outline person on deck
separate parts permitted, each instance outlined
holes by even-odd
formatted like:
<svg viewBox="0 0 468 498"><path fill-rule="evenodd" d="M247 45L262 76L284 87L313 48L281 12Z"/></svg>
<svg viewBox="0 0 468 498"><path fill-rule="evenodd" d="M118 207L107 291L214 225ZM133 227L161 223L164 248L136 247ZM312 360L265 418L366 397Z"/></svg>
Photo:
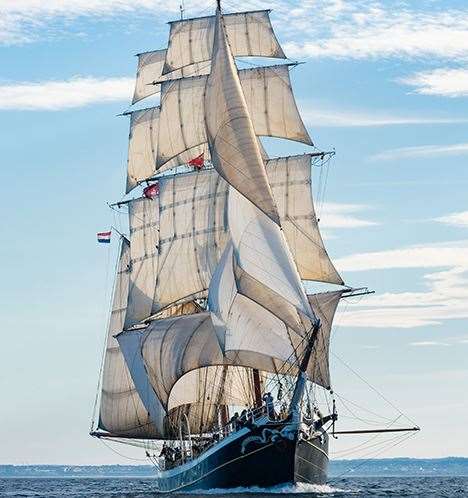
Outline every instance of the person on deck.
<svg viewBox="0 0 468 498"><path fill-rule="evenodd" d="M273 397L270 392L264 393L263 400L265 404L267 416L272 420L276 420L276 416L274 408L274 401Z"/></svg>
<svg viewBox="0 0 468 498"><path fill-rule="evenodd" d="M231 418L229 422L232 429L234 431L238 430L239 426L239 416L238 412L235 412L233 416Z"/></svg>

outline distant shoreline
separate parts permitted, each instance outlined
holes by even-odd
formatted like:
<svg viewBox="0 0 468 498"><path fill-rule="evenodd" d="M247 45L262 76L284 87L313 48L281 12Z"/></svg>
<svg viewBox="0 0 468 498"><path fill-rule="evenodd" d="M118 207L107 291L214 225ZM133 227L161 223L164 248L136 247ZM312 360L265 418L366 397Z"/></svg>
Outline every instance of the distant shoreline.
<svg viewBox="0 0 468 498"><path fill-rule="evenodd" d="M355 477L407 477L424 476L428 477L459 476L468 476L468 458L460 457L448 457L429 459L407 458L336 460L330 461L329 477L333 479L344 474L346 478ZM0 478L150 478L154 476L155 468L151 465L6 465L0 465Z"/></svg>

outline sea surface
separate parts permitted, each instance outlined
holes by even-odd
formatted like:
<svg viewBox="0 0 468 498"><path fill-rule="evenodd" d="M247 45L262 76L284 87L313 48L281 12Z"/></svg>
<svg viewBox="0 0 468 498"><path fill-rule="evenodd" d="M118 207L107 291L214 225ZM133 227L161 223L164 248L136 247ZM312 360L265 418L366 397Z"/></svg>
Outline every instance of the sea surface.
<svg viewBox="0 0 468 498"><path fill-rule="evenodd" d="M67 498L90 497L103 498L107 497L144 498L152 497L165 498L169 496L199 498L203 496L216 496L234 498L251 497L256 496L262 498L284 496L300 498L337 497L341 498L350 497L400 497L435 498L457 498L468 497L468 477L361 477L330 479L330 483L322 486L304 485L296 487L286 486L267 489L241 488L226 493L218 490L196 493L159 494L154 492L154 480L150 478L6 478L0 479L0 497L22 497Z"/></svg>

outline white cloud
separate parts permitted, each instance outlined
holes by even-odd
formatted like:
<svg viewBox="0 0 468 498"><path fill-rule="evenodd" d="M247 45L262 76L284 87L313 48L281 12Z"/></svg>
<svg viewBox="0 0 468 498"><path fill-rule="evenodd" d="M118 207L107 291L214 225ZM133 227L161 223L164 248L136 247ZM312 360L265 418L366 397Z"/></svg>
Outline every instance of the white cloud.
<svg viewBox="0 0 468 498"><path fill-rule="evenodd" d="M384 251L361 253L340 258L335 262L341 271L353 271L374 270L404 268L436 268L454 266L463 266L468 265L468 239L448 244L443 243L439 244L415 245L404 248Z"/></svg>
<svg viewBox="0 0 468 498"><path fill-rule="evenodd" d="M419 341L415 342L409 343L410 346L420 347L435 346L450 346L450 344L444 342L436 341Z"/></svg>
<svg viewBox="0 0 468 498"><path fill-rule="evenodd" d="M460 144L440 145L432 145L414 146L391 149L372 155L368 160L377 161L390 160L417 157L429 157L453 155L464 155L468 153L468 143L458 143Z"/></svg>
<svg viewBox="0 0 468 498"><path fill-rule="evenodd" d="M406 125L420 125L443 124L466 123L468 119L421 116L404 116L382 111L372 112L364 112L360 111L324 109L316 106L312 103L308 102L301 102L301 114L305 122L308 126L337 127L376 127Z"/></svg>
<svg viewBox="0 0 468 498"><path fill-rule="evenodd" d="M353 214L368 210L368 206L356 204L327 203L325 202L319 206L319 223L320 227L325 229L348 228L359 228L377 225L377 222L361 218Z"/></svg>
<svg viewBox="0 0 468 498"><path fill-rule="evenodd" d="M275 27L282 40L286 40L285 47L290 57L330 57L337 58L402 57L424 56L456 59L468 57L468 9L438 9L431 4L430 8L423 10L420 3L414 3L414 8L407 7L398 0L355 0L351 1L335 0L303 0L294 3L284 0L242 0L234 6L238 10L247 9L272 8ZM160 18L167 14L175 18L179 11L179 2L169 2L161 0L3 0L0 4L0 43L19 43L31 41L42 35L43 27L49 28L57 21L69 21L81 17L97 17L154 15ZM186 0L185 5L187 15L193 16L213 10L213 3L206 0Z"/></svg>
<svg viewBox="0 0 468 498"><path fill-rule="evenodd" d="M468 69L460 68L441 68L435 70L416 73L408 77L399 79L400 83L415 87L415 92L420 94L429 95L435 95L449 97L459 97L468 96Z"/></svg>
<svg viewBox="0 0 468 498"><path fill-rule="evenodd" d="M442 216L434 219L434 221L454 226L461 227L468 227L468 211L464 211L460 212L455 212L448 215Z"/></svg>
<svg viewBox="0 0 468 498"><path fill-rule="evenodd" d="M96 103L125 100L130 101L135 78L122 77L113 78L76 77L69 80L61 81L31 82L24 82L0 85L0 109L11 110L57 110L74 108Z"/></svg>
<svg viewBox="0 0 468 498"><path fill-rule="evenodd" d="M21 43L33 41L36 37L38 32L45 26L53 23L58 20L67 21L83 16L106 17L122 14L135 15L143 11L149 14L159 13L161 10L166 11L179 12L179 2L165 2L161 0L37 0L1 0L0 5L0 42L8 44Z"/></svg>
<svg viewBox="0 0 468 498"><path fill-rule="evenodd" d="M414 268L436 268L441 270L424 274L423 279L424 290L416 292L390 292L363 298L357 303L350 298L347 308L339 313L339 324L345 326L384 328L388 327L401 328L409 328L427 325L437 325L448 319L468 319L468 240L445 244L430 244L385 251L357 254L338 259L335 264L340 271L354 271Z"/></svg>
<svg viewBox="0 0 468 498"><path fill-rule="evenodd" d="M363 58L400 57L434 57L455 59L468 58L468 38L466 34L468 27L468 9L437 9L431 3L431 9L423 10L421 3L415 3L415 8L410 8L398 1L356 0L352 2L331 2L327 0L309 1L303 0L298 8L282 11L284 20L288 19L287 30L290 40L286 45L289 56L302 57Z"/></svg>

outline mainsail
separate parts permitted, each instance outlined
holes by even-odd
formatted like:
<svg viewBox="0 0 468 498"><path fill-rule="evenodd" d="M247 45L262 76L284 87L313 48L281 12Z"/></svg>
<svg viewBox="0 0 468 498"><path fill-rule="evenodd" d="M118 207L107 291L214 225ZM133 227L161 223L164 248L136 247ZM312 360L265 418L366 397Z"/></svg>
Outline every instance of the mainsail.
<svg viewBox="0 0 468 498"><path fill-rule="evenodd" d="M307 370L310 381L330 389L328 354L331 325L342 290L306 296L302 280L344 284L328 255L320 233L312 199L311 154L268 158L258 137L271 136L313 145L296 106L289 76L290 63L237 70L235 56L286 58L271 27L268 11L222 14L219 8L214 16L171 22L168 48L139 54L137 78L133 103L160 92L160 106L131 111L126 193L143 182L158 181L158 194L152 198L141 197L128 201L130 242L123 238L103 374L99 428L112 434L138 438L175 438L182 418L200 434L218 425L221 412L229 406L248 407L258 402L258 381L270 375L295 375L312 337L315 343ZM206 164L201 170L180 172L172 170L202 153Z"/></svg>
<svg viewBox="0 0 468 498"><path fill-rule="evenodd" d="M128 292L130 269L130 248L129 241L122 237L120 254L114 287L113 300L107 335L105 361L103 366L101 399L100 404L100 415L98 423L98 427L111 433L125 436L142 437L154 437L159 435L136 389L118 343L114 336L123 329Z"/></svg>

